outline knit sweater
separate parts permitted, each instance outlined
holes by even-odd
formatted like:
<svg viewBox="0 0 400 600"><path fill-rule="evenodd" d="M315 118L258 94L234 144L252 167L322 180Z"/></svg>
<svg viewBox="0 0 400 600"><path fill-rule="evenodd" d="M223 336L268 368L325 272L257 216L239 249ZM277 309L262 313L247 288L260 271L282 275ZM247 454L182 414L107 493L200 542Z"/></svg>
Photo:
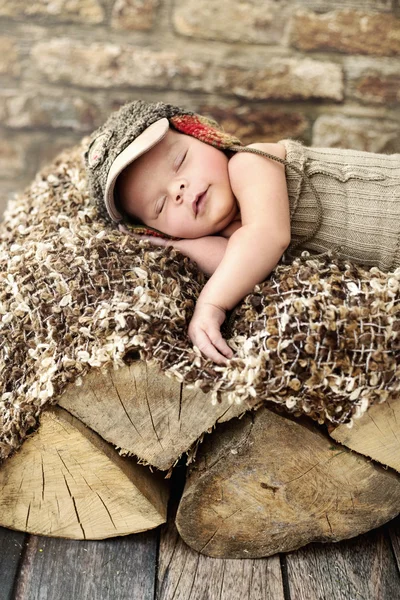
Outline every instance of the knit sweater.
<svg viewBox="0 0 400 600"><path fill-rule="evenodd" d="M298 255L304 250L320 253L335 249L341 258L369 266L376 266L385 271L390 271L400 266L400 154L387 155L333 148L310 148L292 140L282 140L287 152L286 174L290 204L292 241L289 247L289 254ZM316 227L318 216L318 199L309 182L313 183L321 202L322 218L321 225ZM298 243L311 234L318 229L304 245ZM293 169L288 165L294 165L298 170Z"/></svg>

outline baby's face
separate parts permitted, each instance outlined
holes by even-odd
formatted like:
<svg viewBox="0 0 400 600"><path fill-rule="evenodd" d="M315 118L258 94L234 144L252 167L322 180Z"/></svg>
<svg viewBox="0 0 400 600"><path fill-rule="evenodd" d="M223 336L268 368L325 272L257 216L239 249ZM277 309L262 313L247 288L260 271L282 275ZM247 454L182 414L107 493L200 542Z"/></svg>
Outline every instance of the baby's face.
<svg viewBox="0 0 400 600"><path fill-rule="evenodd" d="M170 128L164 138L155 146L127 167L118 179L118 192L120 196L120 204L126 212L139 219L147 225L172 236L183 238L195 238L214 234L225 228L239 212L237 203L231 189L228 172L228 159L223 152L190 136L176 132Z"/></svg>

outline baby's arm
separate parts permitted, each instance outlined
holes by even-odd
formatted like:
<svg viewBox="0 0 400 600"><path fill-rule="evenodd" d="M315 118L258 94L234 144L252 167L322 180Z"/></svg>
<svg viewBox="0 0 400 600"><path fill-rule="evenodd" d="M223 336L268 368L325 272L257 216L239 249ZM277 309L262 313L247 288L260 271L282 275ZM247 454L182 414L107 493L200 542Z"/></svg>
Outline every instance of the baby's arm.
<svg viewBox="0 0 400 600"><path fill-rule="evenodd" d="M226 249L228 241L226 238L220 235L206 236L199 238L190 239L172 240L149 235L136 234L120 224L119 228L121 232L126 233L130 236L138 240L143 240L148 241L157 246L172 246L184 254L197 263L199 267L206 275L211 276L215 271L222 259Z"/></svg>
<svg viewBox="0 0 400 600"><path fill-rule="evenodd" d="M218 235L206 236L200 238L190 239L184 239L172 242L172 245L181 252L197 263L198 267L207 275L210 276L214 273L221 261L225 253L228 241L226 238Z"/></svg>
<svg viewBox="0 0 400 600"><path fill-rule="evenodd" d="M261 156L243 152L235 154L229 161L229 173L232 190L240 206L242 226L233 233L229 240L223 259L199 296L194 315L189 327L189 334L192 341L204 354L219 364L226 364L226 357L232 357L232 352L221 335L220 327L224 320L226 311L231 309L251 291L256 284L264 280L277 264L290 242L290 222L289 205L284 165ZM255 144L250 147L258 148L281 158L285 158L285 148L279 144Z"/></svg>

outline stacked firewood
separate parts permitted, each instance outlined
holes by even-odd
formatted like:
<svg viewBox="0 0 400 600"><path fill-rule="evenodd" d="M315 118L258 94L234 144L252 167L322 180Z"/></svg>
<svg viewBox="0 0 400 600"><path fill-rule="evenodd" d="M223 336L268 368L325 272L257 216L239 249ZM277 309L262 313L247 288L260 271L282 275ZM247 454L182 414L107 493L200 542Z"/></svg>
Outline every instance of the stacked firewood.
<svg viewBox="0 0 400 600"><path fill-rule="evenodd" d="M60 398L59 405L43 413L40 426L15 454L0 465L0 525L36 534L75 539L101 539L153 529L166 521L170 474L182 455L187 454L187 478L176 518L178 531L185 542L198 551L213 557L234 558L263 557L296 549L312 541L337 541L355 536L377 527L394 518L400 510L400 400L374 405L350 428L344 424L335 428L317 424L304 416L296 418L271 403L230 404L227 395L221 394L219 403L213 404L209 395L198 389L188 389L159 370L155 364L138 360L122 368L105 372L93 368L78 387L73 383Z"/></svg>

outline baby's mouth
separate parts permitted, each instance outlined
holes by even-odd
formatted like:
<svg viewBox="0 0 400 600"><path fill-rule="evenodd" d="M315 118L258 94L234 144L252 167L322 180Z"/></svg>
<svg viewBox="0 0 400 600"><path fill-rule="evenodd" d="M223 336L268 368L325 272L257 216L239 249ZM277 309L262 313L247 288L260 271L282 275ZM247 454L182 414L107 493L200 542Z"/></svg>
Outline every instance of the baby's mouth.
<svg viewBox="0 0 400 600"><path fill-rule="evenodd" d="M195 200L192 205L195 216L197 216L198 213L204 203L204 200L206 196L208 189L208 187L205 191L197 195Z"/></svg>

